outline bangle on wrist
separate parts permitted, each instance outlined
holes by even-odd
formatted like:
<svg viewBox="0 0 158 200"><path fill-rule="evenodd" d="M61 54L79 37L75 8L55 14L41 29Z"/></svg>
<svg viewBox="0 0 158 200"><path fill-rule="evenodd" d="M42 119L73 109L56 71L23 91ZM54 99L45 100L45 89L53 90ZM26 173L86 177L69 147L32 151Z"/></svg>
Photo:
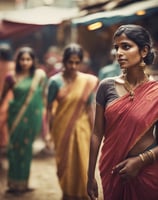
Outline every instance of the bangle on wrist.
<svg viewBox="0 0 158 200"><path fill-rule="evenodd" d="M147 151L143 153L139 154L139 157L143 163L147 163L145 162L149 163L152 163L156 161L156 156L154 152L152 151L154 150L150 150L148 151Z"/></svg>
<svg viewBox="0 0 158 200"><path fill-rule="evenodd" d="M156 156L153 150L150 149L148 152L150 152L152 154L153 162L157 161L156 160Z"/></svg>
<svg viewBox="0 0 158 200"><path fill-rule="evenodd" d="M145 161L143 154L139 154L139 156L142 162L144 163Z"/></svg>

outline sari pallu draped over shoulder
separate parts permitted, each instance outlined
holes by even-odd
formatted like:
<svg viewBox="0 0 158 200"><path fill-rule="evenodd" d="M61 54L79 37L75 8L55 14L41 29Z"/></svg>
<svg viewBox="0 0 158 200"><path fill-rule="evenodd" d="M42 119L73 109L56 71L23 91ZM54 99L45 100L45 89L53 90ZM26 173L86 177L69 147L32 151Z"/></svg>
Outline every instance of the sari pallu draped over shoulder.
<svg viewBox="0 0 158 200"><path fill-rule="evenodd" d="M144 168L138 175L138 176L125 182L118 174L111 174L112 168L117 164L127 158L128 153L146 132L158 119L158 111L157 107L158 103L158 83L154 81L151 81L137 87L134 92L135 92L134 101L130 100L129 94L119 98L108 105L105 111L106 125L105 134L99 166L102 180L104 197L105 200L154 200L158 199L158 162Z"/></svg>
<svg viewBox="0 0 158 200"><path fill-rule="evenodd" d="M88 200L88 197L86 189L87 179L88 158L89 148L89 144L91 132L91 128L89 119L87 111L87 106L90 104L89 101L90 96L92 95L96 87L98 82L96 77L89 75L89 76L82 73L78 73L78 75L74 82L72 83L68 93L60 99L53 121L52 133L55 145L56 150L57 170L60 184L64 195L64 199ZM61 89L58 93L58 97L61 91Z"/></svg>
<svg viewBox="0 0 158 200"><path fill-rule="evenodd" d="M28 77L22 80L14 86L14 99L11 101L9 106L8 123L10 138L8 146L8 152L7 154L9 163L8 176L8 185L10 189L23 190L27 188L29 179L30 171L32 156L32 145L38 133L40 132L42 119L42 112L43 108L42 93L43 90L41 85L39 83L39 76L32 77Z"/></svg>

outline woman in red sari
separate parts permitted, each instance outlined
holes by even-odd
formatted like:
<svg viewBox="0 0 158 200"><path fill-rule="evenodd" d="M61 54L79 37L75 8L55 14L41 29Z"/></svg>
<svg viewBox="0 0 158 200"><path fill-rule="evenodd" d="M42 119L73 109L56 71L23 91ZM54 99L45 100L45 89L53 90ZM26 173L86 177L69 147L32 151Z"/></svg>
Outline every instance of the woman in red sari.
<svg viewBox="0 0 158 200"><path fill-rule="evenodd" d="M154 53L150 34L142 27L138 25L123 25L118 28L114 35L114 45L116 52L116 57L123 72L123 75L102 80L98 88L96 99L96 112L94 130L91 139L87 190L91 200L95 200L98 196L98 192L97 183L94 175L99 148L103 140L101 155L99 162L99 166L103 189L104 200L158 200L158 160L158 147L157 143L158 131L158 109L155 108L158 104L158 82L151 80L144 72L146 65L150 65L153 63L155 54Z"/></svg>

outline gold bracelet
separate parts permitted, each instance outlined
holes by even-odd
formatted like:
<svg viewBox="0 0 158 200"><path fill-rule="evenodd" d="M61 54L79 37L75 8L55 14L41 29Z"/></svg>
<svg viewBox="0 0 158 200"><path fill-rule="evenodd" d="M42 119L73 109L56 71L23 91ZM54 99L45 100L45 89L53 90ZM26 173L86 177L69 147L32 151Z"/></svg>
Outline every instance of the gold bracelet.
<svg viewBox="0 0 158 200"><path fill-rule="evenodd" d="M150 149L149 152L151 152L153 159L154 163L156 160L156 156L154 152L152 152L154 151Z"/></svg>
<svg viewBox="0 0 158 200"><path fill-rule="evenodd" d="M151 162L153 162L153 156L151 152L149 151L146 152L146 153L148 156Z"/></svg>
<svg viewBox="0 0 158 200"><path fill-rule="evenodd" d="M139 156L142 162L146 161L144 160L144 156L141 154L139 154Z"/></svg>

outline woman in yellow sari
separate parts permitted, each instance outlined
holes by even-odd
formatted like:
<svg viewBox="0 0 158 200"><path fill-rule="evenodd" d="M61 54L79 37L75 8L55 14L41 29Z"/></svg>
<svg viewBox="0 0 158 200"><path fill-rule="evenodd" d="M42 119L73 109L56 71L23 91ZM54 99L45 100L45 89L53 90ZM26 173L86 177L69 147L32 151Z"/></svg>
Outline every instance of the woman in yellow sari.
<svg viewBox="0 0 158 200"><path fill-rule="evenodd" d="M48 109L50 114L51 106L57 106L52 121L50 116L51 135L55 145L57 165L57 171L60 183L63 193L63 200L88 200L86 189L88 158L90 137L93 121L92 105L93 95L98 82L98 78L93 75L83 73L78 71L83 58L83 53L82 49L79 45L75 44L71 44L66 47L64 52L63 59L64 68L63 72L57 74L53 76L49 79L48 98Z"/></svg>

